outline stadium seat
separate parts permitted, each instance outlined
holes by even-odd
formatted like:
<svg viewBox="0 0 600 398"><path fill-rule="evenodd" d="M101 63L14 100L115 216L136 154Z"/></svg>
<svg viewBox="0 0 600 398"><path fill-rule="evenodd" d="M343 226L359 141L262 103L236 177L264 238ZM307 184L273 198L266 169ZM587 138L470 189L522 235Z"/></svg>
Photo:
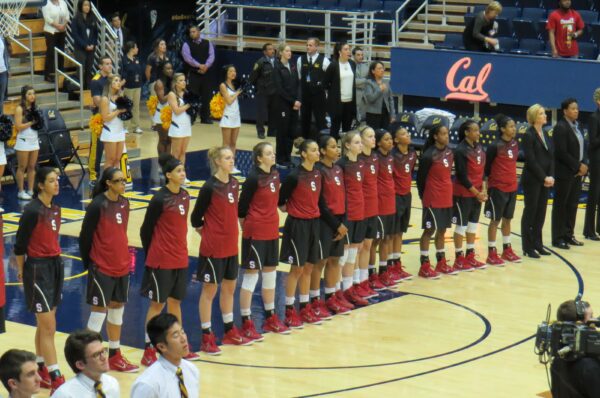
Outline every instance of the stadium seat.
<svg viewBox="0 0 600 398"><path fill-rule="evenodd" d="M544 50L539 51L534 55L542 56L552 57L552 51L551 44L548 42L546 42Z"/></svg>
<svg viewBox="0 0 600 398"><path fill-rule="evenodd" d="M251 2L255 5L262 6L271 6L274 4L273 0L254 0Z"/></svg>
<svg viewBox="0 0 600 398"><path fill-rule="evenodd" d="M497 138L498 134L498 126L495 119L491 118L482 125L480 129L480 143L485 147L493 142Z"/></svg>
<svg viewBox="0 0 600 398"><path fill-rule="evenodd" d="M462 34L454 33L450 33L445 35L444 42L435 44L435 48L440 49L445 49L449 50L458 49L463 46L463 41Z"/></svg>
<svg viewBox="0 0 600 398"><path fill-rule="evenodd" d="M382 1L378 0L362 0L361 9L367 11L375 11L382 10L383 6Z"/></svg>
<svg viewBox="0 0 600 398"><path fill-rule="evenodd" d="M504 7L513 7L517 6L516 1L514 0L499 0L500 4Z"/></svg>
<svg viewBox="0 0 600 398"><path fill-rule="evenodd" d="M528 19L513 19L512 23L515 37L520 40L525 39L538 39L539 37L536 27L532 20Z"/></svg>
<svg viewBox="0 0 600 398"><path fill-rule="evenodd" d="M426 118L421 127L419 135L423 140L424 143L427 137L428 137L429 131L434 125L442 124L448 128L450 128L450 123L448 117L439 115L432 115Z"/></svg>
<svg viewBox="0 0 600 398"><path fill-rule="evenodd" d="M547 20L543 19L536 22L535 21L536 28L539 36L542 40L547 41L549 40L549 35L547 30L546 29Z"/></svg>
<svg viewBox="0 0 600 398"><path fill-rule="evenodd" d="M417 119L415 114L411 112L404 112L397 116L395 124L397 126L406 128L409 133L414 137L417 132ZM390 129L393 130L395 129Z"/></svg>
<svg viewBox="0 0 600 398"><path fill-rule="evenodd" d="M375 42L377 43L386 44L391 41L392 32L391 24L385 23L375 23L374 26ZM378 20L388 20L392 21L395 17L393 13L389 11L385 10L379 10L375 12L374 18Z"/></svg>
<svg viewBox="0 0 600 398"><path fill-rule="evenodd" d="M590 24L595 23L598 21L598 12L589 10L580 10L579 12L582 18L582 19L586 25Z"/></svg>
<svg viewBox="0 0 600 398"><path fill-rule="evenodd" d="M523 39L519 41L519 45L518 49L512 50L511 53L516 54L534 55L543 50L544 46L544 42L538 39Z"/></svg>
<svg viewBox="0 0 600 398"><path fill-rule="evenodd" d="M335 10L340 9L339 5L338 0L318 0L317 8L321 8L327 10Z"/></svg>
<svg viewBox="0 0 600 398"><path fill-rule="evenodd" d="M486 6L484 5L473 6L471 13L476 15L485 10Z"/></svg>
<svg viewBox="0 0 600 398"><path fill-rule="evenodd" d="M589 0L572 0L571 5L572 9L579 11L580 13L583 11L589 10L591 9L591 5Z"/></svg>
<svg viewBox="0 0 600 398"><path fill-rule="evenodd" d="M598 48L596 44L595 43L587 42L580 42L578 43L579 51L579 58L583 59L592 60L596 60L598 55Z"/></svg>
<svg viewBox="0 0 600 398"><path fill-rule="evenodd" d="M470 22L474 19L475 15L474 13L467 13L469 14L465 14L464 19L464 25L467 26L468 26Z"/></svg>
<svg viewBox="0 0 600 398"><path fill-rule="evenodd" d="M450 141L454 142L458 142L459 138L458 137L458 131L460 127L463 123L469 119L469 118L465 117L456 118L452 125L449 129L449 135Z"/></svg>
<svg viewBox="0 0 600 398"><path fill-rule="evenodd" d="M506 19L508 20L512 20L516 18L520 18L521 16L521 9L517 7L506 7L502 9L501 17Z"/></svg>
<svg viewBox="0 0 600 398"><path fill-rule="evenodd" d="M595 11L600 11L600 0L593 0L591 1L592 5L592 9L597 10Z"/></svg>
<svg viewBox="0 0 600 398"><path fill-rule="evenodd" d="M591 35L591 39L597 44L600 44L600 24L596 23L594 24L590 24L589 27Z"/></svg>
<svg viewBox="0 0 600 398"><path fill-rule="evenodd" d="M541 20L546 18L546 10L538 7L539 8L523 8L521 18L524 19L529 19L533 21L536 21Z"/></svg>
<svg viewBox="0 0 600 398"><path fill-rule="evenodd" d="M510 21L504 18L497 18L496 21L498 25L497 36L501 36L508 37L513 36L513 29Z"/></svg>
<svg viewBox="0 0 600 398"><path fill-rule="evenodd" d="M357 11L361 9L361 1L359 0L340 0L339 7L344 10L351 11Z"/></svg>
<svg viewBox="0 0 600 398"><path fill-rule="evenodd" d="M316 3L315 0L295 0L294 6L296 7L303 8L314 8L316 7Z"/></svg>
<svg viewBox="0 0 600 398"><path fill-rule="evenodd" d="M541 4L540 0L520 0L519 3L519 5L523 8L540 8Z"/></svg>
<svg viewBox="0 0 600 398"><path fill-rule="evenodd" d="M544 7L548 12L548 14L554 10L558 8L558 0L542 0L543 9Z"/></svg>
<svg viewBox="0 0 600 398"><path fill-rule="evenodd" d="M512 37L498 37L499 43L499 44L501 51L507 53L514 49L518 47L518 40L517 40Z"/></svg>
<svg viewBox="0 0 600 398"><path fill-rule="evenodd" d="M386 10L394 12L394 16L395 16L395 12L398 8L404 4L404 1L394 0L387 0L383 1L383 10Z"/></svg>

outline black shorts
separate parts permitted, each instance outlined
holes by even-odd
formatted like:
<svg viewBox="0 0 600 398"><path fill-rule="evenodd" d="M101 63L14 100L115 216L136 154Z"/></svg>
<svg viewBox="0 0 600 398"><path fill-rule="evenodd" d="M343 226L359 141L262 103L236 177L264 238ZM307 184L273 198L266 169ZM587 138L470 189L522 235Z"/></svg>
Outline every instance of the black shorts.
<svg viewBox="0 0 600 398"><path fill-rule="evenodd" d="M87 296L87 304L100 307L108 307L110 302L126 303L128 300L128 295L130 279L129 274L119 277L110 276L103 273L93 264L91 264L88 271Z"/></svg>
<svg viewBox="0 0 600 398"><path fill-rule="evenodd" d="M364 221L366 225L365 235L365 239L376 239L377 237L378 227L378 223L377 216L371 216L373 217L366 218Z"/></svg>
<svg viewBox="0 0 600 398"><path fill-rule="evenodd" d="M264 266L273 267L278 265L279 261L278 257L279 251L279 239L269 240L253 240L245 237L242 241L242 260L241 267L245 269L256 270L262 270Z"/></svg>
<svg viewBox="0 0 600 398"><path fill-rule="evenodd" d="M206 283L220 284L223 279L232 280L236 280L238 275L239 266L238 261L238 255L224 258L215 258L200 256L199 259L199 271L197 276L199 281Z"/></svg>
<svg viewBox="0 0 600 398"><path fill-rule="evenodd" d="M341 257L344 253L344 245L346 242L346 237L342 237L344 238L334 241L335 236L337 235L337 231L335 231L324 221L320 219L320 243L321 255L322 259L326 259L330 257ZM340 222L343 222L343 216L336 216Z"/></svg>
<svg viewBox="0 0 600 398"><path fill-rule="evenodd" d="M490 188L488 192L489 198L485 205L484 212L486 217L495 221L499 221L503 218L509 219L513 218L515 209L517 192L504 192L496 188Z"/></svg>
<svg viewBox="0 0 600 398"><path fill-rule="evenodd" d="M159 269L145 266L140 293L144 296L155 302L162 303L166 303L167 299L170 298L181 301L185 298L188 284L187 278L188 272L188 268L170 269Z"/></svg>
<svg viewBox="0 0 600 398"><path fill-rule="evenodd" d="M450 228L452 224L451 222L452 218L452 207L446 208L433 208L429 207L423 209L422 223L422 229L434 229L434 230Z"/></svg>
<svg viewBox="0 0 600 398"><path fill-rule="evenodd" d="M318 218L312 219L299 219L288 215L284 225L280 256L280 261L293 265L302 266L306 263L314 264L321 260L319 240L320 234L320 221Z"/></svg>
<svg viewBox="0 0 600 398"><path fill-rule="evenodd" d="M49 312L61 302L64 277L64 265L61 257L47 258L36 258L28 257L24 265L23 274L23 282L26 305L28 310L35 313L42 313Z"/></svg>
<svg viewBox="0 0 600 398"><path fill-rule="evenodd" d="M347 245L352 244L359 244L363 242L365 238L366 230L366 224L364 220L352 221L346 220L345 223L348 229L348 232L346 236L343 240Z"/></svg>
<svg viewBox="0 0 600 398"><path fill-rule="evenodd" d="M377 239L384 239L392 236L394 228L395 214L391 214L389 215L385 215L377 216Z"/></svg>
<svg viewBox="0 0 600 398"><path fill-rule="evenodd" d="M393 233L398 234L407 232L410 220L412 200L412 195L409 191L409 193L405 195L396 195L396 213L394 223L394 228Z"/></svg>
<svg viewBox="0 0 600 398"><path fill-rule="evenodd" d="M454 196L454 202L452 222L458 226L466 226L470 223L478 223L481 211L481 202L474 197L460 197Z"/></svg>

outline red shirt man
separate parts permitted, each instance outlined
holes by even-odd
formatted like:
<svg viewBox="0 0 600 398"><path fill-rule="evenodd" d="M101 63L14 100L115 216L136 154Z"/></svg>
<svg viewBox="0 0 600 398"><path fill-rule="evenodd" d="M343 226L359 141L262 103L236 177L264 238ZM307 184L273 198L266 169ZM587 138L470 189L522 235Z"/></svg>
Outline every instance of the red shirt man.
<svg viewBox="0 0 600 398"><path fill-rule="evenodd" d="M584 27L584 23L580 15L577 11L571 9L571 0L561 0L559 3L559 9L555 10L549 15L546 27L549 33L550 45L551 43L553 57L578 57L578 45L576 39L581 36Z"/></svg>

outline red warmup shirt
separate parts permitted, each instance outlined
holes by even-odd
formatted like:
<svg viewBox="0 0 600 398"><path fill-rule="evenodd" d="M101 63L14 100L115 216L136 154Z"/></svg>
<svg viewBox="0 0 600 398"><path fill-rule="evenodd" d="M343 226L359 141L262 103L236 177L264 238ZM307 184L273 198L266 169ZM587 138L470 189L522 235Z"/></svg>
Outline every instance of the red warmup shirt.
<svg viewBox="0 0 600 398"><path fill-rule="evenodd" d="M376 152L373 150L369 156L362 153L357 157L364 162L364 179L363 184L364 206L364 218L367 218L379 215L378 202L377 179L379 164Z"/></svg>
<svg viewBox="0 0 600 398"><path fill-rule="evenodd" d="M303 166L299 166L290 172L287 176L282 185L279 197L278 204L280 206L286 205L286 210L289 216L301 219L314 219L320 217L319 198L321 193L322 183L321 173L318 169L306 170Z"/></svg>
<svg viewBox="0 0 600 398"><path fill-rule="evenodd" d="M568 33L573 33L584 28L584 23L580 15L577 11L570 9L566 11L559 9L557 9L549 15L546 27L547 31L554 31L555 35L555 44L559 55L563 57L573 57L578 55L578 47L577 40L568 39Z"/></svg>
<svg viewBox="0 0 600 398"><path fill-rule="evenodd" d="M393 177L394 175L395 194L403 196L409 194L411 189L412 175L417 159L416 151L409 149L407 153L403 154L396 146L392 151L392 155L394 160L394 170Z"/></svg>
<svg viewBox="0 0 600 398"><path fill-rule="evenodd" d="M345 195L344 172L338 164L333 164L333 166L329 167L320 162L316 164L317 169L320 171L323 178L322 183L323 196L326 204L330 212L334 215L343 215L345 212Z"/></svg>
<svg viewBox="0 0 600 398"><path fill-rule="evenodd" d="M364 219L364 198L363 189L364 173L365 169L364 164L361 160L353 161L349 160L347 157L343 157L337 164L343 169L344 177L344 183L346 192L346 216L349 221L360 221Z"/></svg>
<svg viewBox="0 0 600 398"><path fill-rule="evenodd" d="M486 156L486 164L485 173L488 178L488 187L498 189L503 192L516 192L518 187L517 172L517 161L519 150L517 141L514 138L507 142L499 138L487 147Z"/></svg>
<svg viewBox="0 0 600 398"><path fill-rule="evenodd" d="M451 208L453 205L453 195L451 174L453 162L453 152L447 147L441 150L434 146L430 146L423 154L419 163L419 168L417 176L417 185L419 193L425 208Z"/></svg>
<svg viewBox="0 0 600 398"><path fill-rule="evenodd" d="M180 269L188 267L188 249L187 245L188 215L190 203L190 194L184 189L180 189L178 193L173 193L166 187L162 187L152 198L148 207L140 232L142 245L146 253L146 267L160 269Z"/></svg>
<svg viewBox="0 0 600 398"><path fill-rule="evenodd" d="M269 173L265 173L261 168L255 167L249 174L247 178L243 184L238 207L239 213L239 217L244 219L242 235L244 239L261 240L273 240L279 238L279 215L277 209L277 203L279 198L280 184L280 177L278 172L274 166Z"/></svg>
<svg viewBox="0 0 600 398"><path fill-rule="evenodd" d="M15 255L26 255L33 258L47 258L59 256L61 253L61 249L59 245L59 232L61 224L61 208L53 203L50 207L46 207L39 199L34 199L25 206L23 213L19 221L19 227L17 231L15 247L14 248Z"/></svg>
<svg viewBox="0 0 600 398"><path fill-rule="evenodd" d="M238 219L238 207L239 181L230 175L227 184L213 176L202 186L191 217L191 223L194 228L202 227L200 251L201 256L213 258L226 258L238 255L238 238L239 234Z"/></svg>
<svg viewBox="0 0 600 398"><path fill-rule="evenodd" d="M480 144L476 143L472 146L468 144L465 139L457 145L454 154L454 164L456 173L456 177L454 181L453 192L454 196L463 197L475 197L475 195L468 190L474 186L478 191L482 190L485 165L485 152Z"/></svg>
<svg viewBox="0 0 600 398"><path fill-rule="evenodd" d="M377 189L378 193L378 215L384 216L387 215L395 214L396 210L395 203L395 190L393 174L393 166L394 160L391 152L385 155L378 151L375 151L378 161Z"/></svg>

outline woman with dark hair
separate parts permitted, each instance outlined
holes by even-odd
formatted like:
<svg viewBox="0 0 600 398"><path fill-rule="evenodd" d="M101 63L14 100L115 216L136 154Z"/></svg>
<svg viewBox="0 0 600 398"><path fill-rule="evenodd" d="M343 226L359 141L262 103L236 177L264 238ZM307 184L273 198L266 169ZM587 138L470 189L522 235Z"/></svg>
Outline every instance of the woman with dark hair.
<svg viewBox="0 0 600 398"><path fill-rule="evenodd" d="M235 159L237 138L238 138L241 121L238 98L242 91L235 88L234 83L237 75L235 66L230 64L223 67L223 80L219 87L219 91L225 102L224 112L219 124L221 129L222 139L222 146L227 146L232 150ZM234 167L234 173L239 173L240 171Z"/></svg>
<svg viewBox="0 0 600 398"><path fill-rule="evenodd" d="M76 15L71 24L71 31L74 43L75 58L82 64L83 72L83 81L84 89L88 89L92 76L92 70L94 62L94 58L97 42L97 30L96 25L91 14L91 4L90 0L82 0L78 2Z"/></svg>
<svg viewBox="0 0 600 398"><path fill-rule="evenodd" d="M56 328L56 308L61 301L64 276L64 265L60 257L59 232L61 224L61 208L52 202L59 192L59 177L53 168L43 167L37 170L34 188L34 199L25 206L19 222L14 249L18 271L17 277L23 284L26 306L36 317L35 349L38 360L39 373L42 387L51 388L53 393L65 380L59 369L54 339Z"/></svg>
<svg viewBox="0 0 600 398"><path fill-rule="evenodd" d="M423 202L422 235L420 239L420 265L419 276L428 279L439 279L439 273L453 275L457 273L455 269L447 264L445 256L445 243L444 238L446 229L451 227L453 201L452 194L452 179L451 175L454 156L452 150L448 148L449 136L449 129L442 124L436 124L430 130L419 163L419 167L417 175L417 185L419 196ZM431 268L429 257L429 250L430 240L434 234L437 264L435 270Z"/></svg>
<svg viewBox="0 0 600 398"><path fill-rule="evenodd" d="M185 165L186 152L192 133L191 118L187 111L191 105L185 103L183 98L186 91L187 83L184 73L175 73L172 80L171 89L167 96L167 101L172 111L172 120L168 131L168 135L171 140L171 154ZM186 179L186 183L190 181Z"/></svg>
<svg viewBox="0 0 600 398"><path fill-rule="evenodd" d="M167 96L171 90L171 86L174 71L171 62L168 61L160 64L160 74L154 85L154 91L158 100L156 109L154 115L152 115L152 122L153 128L158 134L157 152L159 156L164 153L171 154L171 140L168 134L168 130L163 128L161 119L160 117L162 108L167 105Z"/></svg>
<svg viewBox="0 0 600 398"><path fill-rule="evenodd" d="M128 124L127 130L133 133L140 134L143 132L140 126L139 116L142 80L143 76L143 67L138 58L139 49L136 43L132 41L129 41L124 44L123 51L124 55L122 59L122 74L125 81L124 91L124 95L131 99L132 103L132 117Z"/></svg>
<svg viewBox="0 0 600 398"><path fill-rule="evenodd" d="M379 61L373 61L370 66L367 81L365 85L364 92L366 116L366 124L375 129L383 128L387 130L391 122L395 120L395 106L390 87L383 82L385 71L384 65Z"/></svg>
<svg viewBox="0 0 600 398"><path fill-rule="evenodd" d="M145 73L146 80L148 81L150 93L154 92L154 85L159 75L160 70L159 65L171 61L167 54L167 45L165 40L161 38L157 38L152 44L152 53L148 56L146 64Z"/></svg>
<svg viewBox="0 0 600 398"><path fill-rule="evenodd" d="M100 106L100 112L103 121L102 132L100 138L104 146L104 152L105 156L104 169L112 167L119 167L125 144L125 130L123 121L119 118L120 114L127 111L124 109L118 109L116 103L117 99L122 95L122 81L119 75L111 75L107 80L103 91Z"/></svg>
<svg viewBox="0 0 600 398"><path fill-rule="evenodd" d="M325 87L328 91L328 112L331 118L331 127L330 132L332 137L339 138L340 126L343 132L349 131L356 116L356 87L355 83L356 65L351 59L351 53L350 46L344 42L337 42L334 48L333 58L325 74Z"/></svg>
<svg viewBox="0 0 600 398"><path fill-rule="evenodd" d="M107 322L106 328L109 341L109 368L121 372L136 372L139 368L128 361L120 351L121 326L123 321L124 306L128 299L130 260L128 246L127 229L129 214L129 201L124 196L126 181L122 171L115 167L109 167L103 171L101 178L94 188L92 201L86 210L79 237L79 247L84 267L88 270L87 303L92 307L86 328L97 332L101 332L105 318Z"/></svg>
<svg viewBox="0 0 600 398"><path fill-rule="evenodd" d="M18 199L25 200L30 200L33 195L34 182L39 151L38 132L33 126L37 127L39 115L35 102L36 98L35 90L30 86L23 86L21 90L21 100L15 111L15 127L18 132L15 146L15 150L17 155L17 166L16 177L18 189ZM26 171L29 191L25 191L24 186L24 175Z"/></svg>

